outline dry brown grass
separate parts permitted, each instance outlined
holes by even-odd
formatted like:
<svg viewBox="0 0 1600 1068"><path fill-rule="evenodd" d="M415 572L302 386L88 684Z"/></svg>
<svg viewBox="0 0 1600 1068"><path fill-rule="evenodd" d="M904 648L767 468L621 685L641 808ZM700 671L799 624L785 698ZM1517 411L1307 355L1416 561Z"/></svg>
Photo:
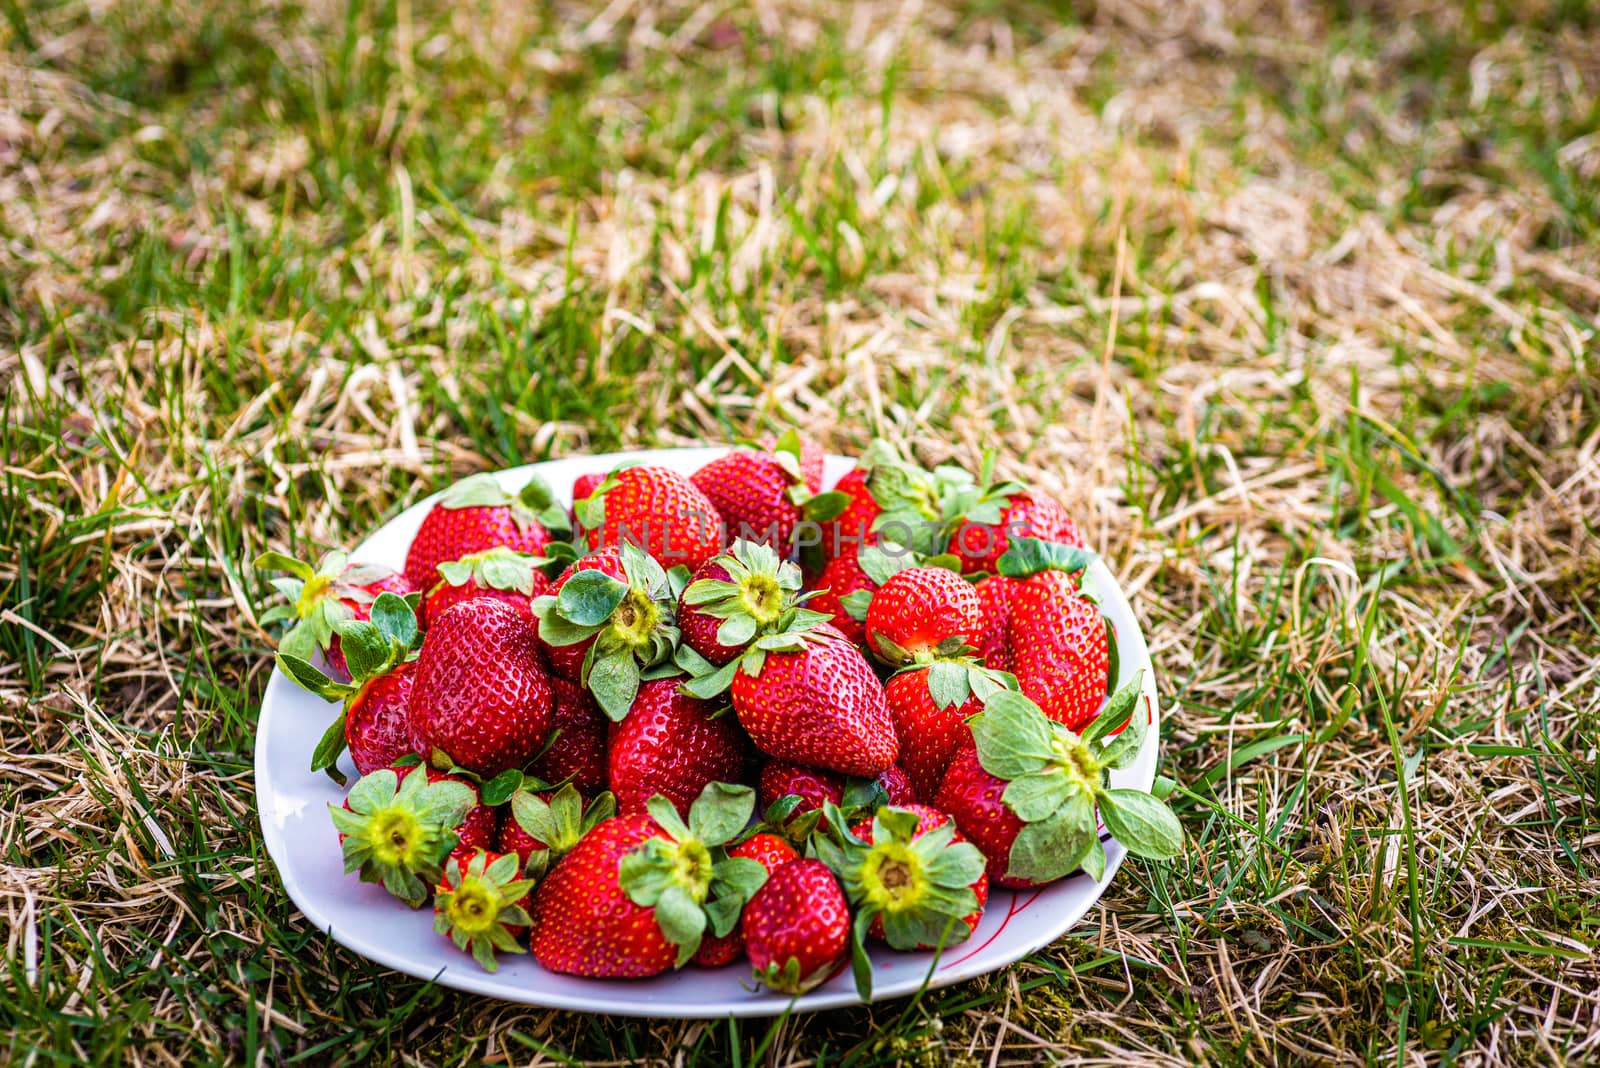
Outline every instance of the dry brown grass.
<svg viewBox="0 0 1600 1068"><path fill-rule="evenodd" d="M904 1020L897 1005L785 1022L763 1054L779 1065L829 1059L958 1061L1586 1063L1600 1057L1596 723L1600 713L1600 391L1597 386L1600 33L1553 4L1501 21L1444 3L1377 4L1340 18L1311 5L1099 2L1060 20L1026 6L975 14L936 4L562 7L552 18L517 4L400 3L347 20L343 4L216 12L211 5L68 4L18 13L0 62L0 372L7 391L0 529L0 879L10 971L1 999L14 1064L117 1060L143 1064L391 1057L410 1063L729 1060L725 1025L605 1023L429 991L364 964L305 928L259 847L251 804L252 713L271 663L251 606L263 589L240 565L265 546L342 544L455 473L594 448L701 441L791 421L840 451L886 435L933 462L999 450L1001 471L1033 479L1070 503L1136 596L1169 701L1168 772L1219 807L1188 806L1193 853L1171 867L1129 869L1077 935L1002 973L932 997Z"/></svg>

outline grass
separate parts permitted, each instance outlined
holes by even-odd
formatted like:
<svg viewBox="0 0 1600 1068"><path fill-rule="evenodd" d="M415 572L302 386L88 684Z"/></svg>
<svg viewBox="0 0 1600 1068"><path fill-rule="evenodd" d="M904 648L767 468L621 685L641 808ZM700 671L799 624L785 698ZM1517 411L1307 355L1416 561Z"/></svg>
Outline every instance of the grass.
<svg viewBox="0 0 1600 1068"><path fill-rule="evenodd" d="M0 885L7 944L0 1045L10 1064L401 1063L1584 1063L1600 1057L1600 774L1596 762L1600 636L1600 143L1600 25L1584 3L1261 4L1234 18L1204 4L831 5L629 5L189 3L0 3L0 770ZM1003 972L904 1003L779 1022L642 1023L516 1008L397 978L307 929L261 849L251 793L254 714L271 662L250 606L265 590L243 563L265 549L342 545L458 474L576 452L725 439L791 423L843 451L883 434L930 461L976 462L983 449L1066 500L1136 596L1169 712L1164 755L1192 847L1176 863L1127 865L1100 909L1068 937Z"/></svg>

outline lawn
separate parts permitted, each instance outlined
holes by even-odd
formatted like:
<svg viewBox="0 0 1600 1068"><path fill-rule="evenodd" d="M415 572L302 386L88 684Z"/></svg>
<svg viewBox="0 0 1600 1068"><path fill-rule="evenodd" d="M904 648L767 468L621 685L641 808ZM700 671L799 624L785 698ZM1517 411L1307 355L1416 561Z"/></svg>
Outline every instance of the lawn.
<svg viewBox="0 0 1600 1068"><path fill-rule="evenodd" d="M16 1065L262 1063L1200 1063L1579 1064L1600 1059L1600 132L1600 12L1584 0L1022 4L389 2L0 2L0 886L7 958L0 988L0 1061ZM1007 970L920 999L779 1022L629 1022L507 1005L396 977L311 930L283 893L254 817L252 747L272 644L254 609L270 591L246 563L268 547L305 554L344 544L461 474L574 453L735 439L794 424L838 451L884 436L931 463L982 459L1057 493L1121 577L1152 640L1166 720L1163 757L1190 846L1175 863L1132 862L1073 934Z"/></svg>

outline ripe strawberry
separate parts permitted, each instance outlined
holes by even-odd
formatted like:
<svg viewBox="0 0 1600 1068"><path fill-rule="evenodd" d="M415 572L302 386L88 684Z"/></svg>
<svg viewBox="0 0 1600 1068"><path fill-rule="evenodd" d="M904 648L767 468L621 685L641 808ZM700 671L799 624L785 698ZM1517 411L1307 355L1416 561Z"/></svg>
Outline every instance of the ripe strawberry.
<svg viewBox="0 0 1600 1068"><path fill-rule="evenodd" d="M610 788L623 815L642 812L651 796L664 795L683 816L707 785L713 782L734 782L741 779L745 761L745 745L742 731L732 714L712 715L719 710L715 705L679 692L680 679L668 678L643 682L625 718L611 726L608 768Z"/></svg>
<svg viewBox="0 0 1600 1068"><path fill-rule="evenodd" d="M887 799L886 803L893 806L903 806L915 803L917 799L913 786L907 772L899 765L894 765L881 772L873 781L883 789Z"/></svg>
<svg viewBox="0 0 1600 1068"><path fill-rule="evenodd" d="M758 832L736 845L729 847L727 851L730 857L741 857L754 860L761 864L769 876L786 863L798 858L797 852L786 840L774 834L763 832Z"/></svg>
<svg viewBox="0 0 1600 1068"><path fill-rule="evenodd" d="M812 988L830 977L845 958L851 926L850 911L835 875L819 860L799 858L775 870L757 890L744 911L741 929L757 981L783 993L796 994Z"/></svg>
<svg viewBox="0 0 1600 1068"><path fill-rule="evenodd" d="M750 789L713 783L691 807L687 825L666 798L652 799L646 812L599 822L551 871L534 894L532 949L541 965L559 973L599 977L641 977L657 974L690 961L706 933L720 937L732 932L744 904L766 875L757 861L728 857L722 846L748 822L755 800Z"/></svg>
<svg viewBox="0 0 1600 1068"><path fill-rule="evenodd" d="M948 550L962 558L962 573L995 572L999 558L1007 551L1012 536L1020 535L1081 548L1085 545L1079 530L1064 508L1051 498L1022 491L1006 494L997 522L990 523L969 519L959 524L952 535Z"/></svg>
<svg viewBox="0 0 1600 1068"><path fill-rule="evenodd" d="M277 659L279 666L301 687L326 699L343 702L341 712L313 750L312 771L326 769L342 783L344 777L333 770L339 755L348 744L359 773L366 774L389 765L414 751L409 725L409 707L415 679L414 664L409 658L417 635L416 621L407 602L393 593L382 593L368 611L369 619L344 618L335 623L352 675L347 683L333 680L304 659L280 650Z"/></svg>
<svg viewBox="0 0 1600 1068"><path fill-rule="evenodd" d="M409 713L410 727L417 750L431 759L440 751L456 765L487 778L509 768L521 767L537 754L550 733L554 714L552 690L527 616L502 602L481 598L459 604L441 614L426 634L419 656Z"/></svg>
<svg viewBox="0 0 1600 1068"><path fill-rule="evenodd" d="M362 881L377 883L412 907L420 907L441 875L441 865L459 840L455 830L478 800L471 786L451 778L430 782L427 776L411 776L408 768L383 768L364 776L354 785L342 806L328 806L340 839L346 873L358 872Z"/></svg>
<svg viewBox="0 0 1600 1068"><path fill-rule="evenodd" d="M807 514L806 506L820 493L823 455L819 447L790 430L765 452L746 449L736 450L703 466L691 479L716 508L726 528L726 536L762 543L783 551L790 546L796 524ZM833 508L848 503L838 498L830 498L824 505Z"/></svg>
<svg viewBox="0 0 1600 1068"><path fill-rule="evenodd" d="M844 795L844 782L842 777L829 771L804 766L782 760L773 759L766 762L760 771L758 792L761 811L766 811L784 797L794 795L801 800L790 812L791 816L814 810L820 810L825 802L841 803Z"/></svg>
<svg viewBox="0 0 1600 1068"><path fill-rule="evenodd" d="M895 762L897 746L883 696L883 687L860 651L829 625L762 638L738 662L732 681L732 700L740 722L757 746L772 757L852 775L874 776Z"/></svg>
<svg viewBox="0 0 1600 1068"><path fill-rule="evenodd" d="M517 495L507 492L492 474L478 474L458 482L446 490L424 518L408 550L404 572L415 588L429 589L439 580L438 565L463 558L497 546L539 557L550 540L550 528L564 529L567 523L565 510L554 504L548 485L534 475Z"/></svg>
<svg viewBox="0 0 1600 1068"><path fill-rule="evenodd" d="M607 780L607 754L610 723L589 692L576 683L552 674L550 680L554 695L554 710L552 727L555 737L529 767L530 773L550 783L571 782L582 794L591 795L605 788Z"/></svg>
<svg viewBox="0 0 1600 1068"><path fill-rule="evenodd" d="M1009 672L1012 666L1008 637L1011 599L1018 580L996 574L980 579L974 587L984 611L984 623L974 642L975 655L985 666L996 671Z"/></svg>
<svg viewBox="0 0 1600 1068"><path fill-rule="evenodd" d="M965 939L976 926L987 898L988 884L982 852L961 837L952 818L925 805L881 807L870 820L862 820L845 832L837 829L848 825L838 807L829 805L826 811L832 836L815 840L816 854L840 879L848 899L858 909L856 922L896 949L907 950L947 946Z"/></svg>
<svg viewBox="0 0 1600 1068"><path fill-rule="evenodd" d="M538 568L543 559L514 551L503 546L497 547L438 565L439 580L426 592L422 604L422 617L426 625L455 604L478 597L488 597L502 601L531 614L531 601L549 590L550 582Z"/></svg>
<svg viewBox="0 0 1600 1068"><path fill-rule="evenodd" d="M796 564L781 561L774 550L765 544L739 540L725 553L703 564L679 598L678 621L684 643L713 666L721 666L738 657L755 638L774 631L797 601L801 587L801 572Z"/></svg>
<svg viewBox="0 0 1600 1068"><path fill-rule="evenodd" d="M496 950L515 953L526 952L516 943L531 922L527 911L533 882L521 879L517 856L478 849L463 857L453 856L445 863L435 894L435 931L449 937L458 948L468 952L488 972L497 971Z"/></svg>
<svg viewBox="0 0 1600 1068"><path fill-rule="evenodd" d="M454 858L466 858L476 851L493 849L497 841L500 818L497 808L484 802L480 787L466 778L431 767L425 767L425 776L429 782L450 781L462 782L471 789L475 803L453 827L458 840L449 855Z"/></svg>
<svg viewBox="0 0 1600 1068"><path fill-rule="evenodd" d="M844 636L853 643L859 645L865 641L865 624L849 612L842 603L845 598L859 591L874 592L878 586L861 567L859 555L855 552L845 552L829 561L814 584L814 588L818 591L806 604L810 609L830 616L830 622Z"/></svg>
<svg viewBox="0 0 1600 1068"><path fill-rule="evenodd" d="M630 543L617 549L602 550L574 562L558 579L551 594L538 598L533 605L539 643L555 673L586 686L609 719L620 720L634 701L643 671L670 659L679 640L674 589L661 564Z"/></svg>
<svg viewBox="0 0 1600 1068"><path fill-rule="evenodd" d="M931 665L907 670L892 677L885 686L886 703L895 727L900 749L900 766L904 768L916 799L931 804L950 761L961 745L972 738L966 719L982 710L985 697L1005 687L1005 679L967 659L935 660Z"/></svg>
<svg viewBox="0 0 1600 1068"><path fill-rule="evenodd" d="M950 655L972 644L984 625L983 607L971 583L952 571L935 567L912 567L894 573L871 597L865 626L868 646L885 662L892 664L926 660L936 655Z"/></svg>
<svg viewBox="0 0 1600 1068"><path fill-rule="evenodd" d="M263 626L288 619L296 621L280 638L279 651L309 662L317 651L323 652L328 675L338 682L351 680L336 626L345 621L367 621L376 598L386 591L404 597L416 588L405 576L380 565L362 563L350 564L346 552L336 551L326 555L315 569L309 564L276 552L263 553L253 564L260 571L289 571L289 576L271 580L272 586L290 602L276 605L260 614L259 621Z"/></svg>
<svg viewBox="0 0 1600 1068"><path fill-rule="evenodd" d="M1093 720L1106 695L1109 679L1109 645L1105 623L1096 605L1080 596L1071 575L1058 571L1043 571L1020 581L1012 597L1008 636L1014 672L1021 692L1039 704L1048 716L1075 730Z"/></svg>
<svg viewBox="0 0 1600 1068"><path fill-rule="evenodd" d="M861 548L876 543L871 527L881 512L881 508L870 491L870 469L858 466L845 473L834 487L834 492L844 494L849 500L837 517L820 524L821 534L820 548L825 559L832 560L842 556L854 556Z"/></svg>
<svg viewBox="0 0 1600 1068"><path fill-rule="evenodd" d="M1149 717L1134 714L1142 689L1141 676L1115 693L1102 713L1079 734L1046 717L1038 705L1020 694L1004 691L988 698L984 712L971 720L973 739L952 759L936 802L984 852L990 877L1001 886L1024 888L1051 882L1081 867L1094 879L1103 877L1106 859L1097 830L1096 811L1131 852L1154 858L1174 857L1182 847L1182 831L1171 811L1145 791L1108 788L1108 770L1128 766L1137 758ZM1128 728L1110 738L1123 722Z"/></svg>
<svg viewBox="0 0 1600 1068"><path fill-rule="evenodd" d="M694 571L720 548L719 515L712 501L685 476L660 466L633 466L613 471L592 491L591 495L574 507L589 550L618 548L624 544L639 545L664 568L682 565Z"/></svg>
<svg viewBox="0 0 1600 1068"><path fill-rule="evenodd" d="M587 832L600 822L616 814L615 799L608 793L602 793L586 808L581 795L573 784L569 783L556 790L537 793L522 788L513 794L500 819L495 844L498 851L517 854L524 870L531 874L542 874L550 863L570 852Z"/></svg>
<svg viewBox="0 0 1600 1068"><path fill-rule="evenodd" d="M592 495L594 491L606 478L606 473L600 472L592 472L578 476L573 483L572 498L574 502L586 500Z"/></svg>

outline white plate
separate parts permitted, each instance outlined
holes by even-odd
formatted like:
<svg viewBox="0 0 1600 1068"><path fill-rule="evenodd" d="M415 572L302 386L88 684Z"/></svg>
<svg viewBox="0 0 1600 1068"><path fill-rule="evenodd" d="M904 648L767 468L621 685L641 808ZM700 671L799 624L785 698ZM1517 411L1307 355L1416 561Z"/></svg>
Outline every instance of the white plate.
<svg viewBox="0 0 1600 1068"><path fill-rule="evenodd" d="M742 961L715 971L693 967L647 980L594 980L551 974L526 955L501 955L499 972L490 975L433 930L431 909L411 911L379 887L346 875L327 805L342 803L342 790L324 774L308 771L313 748L334 714L333 706L300 689L278 669L269 680L260 714L256 752L256 790L265 843L289 895L312 924L352 950L400 972L462 990L547 1007L624 1015L693 1018L776 1015L788 1009L808 1011L860 1004L848 969L798 999L750 989L748 968ZM881 946L873 950L873 1000L909 995L925 983L935 988L994 971L1063 936L1099 898L1125 858L1125 848L1108 839L1105 876L1099 883L1080 873L1037 891L994 890L975 934L935 963L932 953L897 953ZM1120 685L1144 668L1144 699L1153 724L1134 765L1112 773L1113 785L1149 789L1157 763L1156 694L1146 642L1128 602L1104 563L1097 560L1086 578L1118 634ZM574 479L585 472L603 472L626 457L690 473L727 450L717 447L574 457L500 472L497 477L510 488L519 488L533 470L544 476L559 499L568 500ZM400 568L411 540L433 498L412 507L375 532L352 553L355 559ZM829 456L825 475L829 486L853 466L851 459ZM354 777L347 753L339 766Z"/></svg>

